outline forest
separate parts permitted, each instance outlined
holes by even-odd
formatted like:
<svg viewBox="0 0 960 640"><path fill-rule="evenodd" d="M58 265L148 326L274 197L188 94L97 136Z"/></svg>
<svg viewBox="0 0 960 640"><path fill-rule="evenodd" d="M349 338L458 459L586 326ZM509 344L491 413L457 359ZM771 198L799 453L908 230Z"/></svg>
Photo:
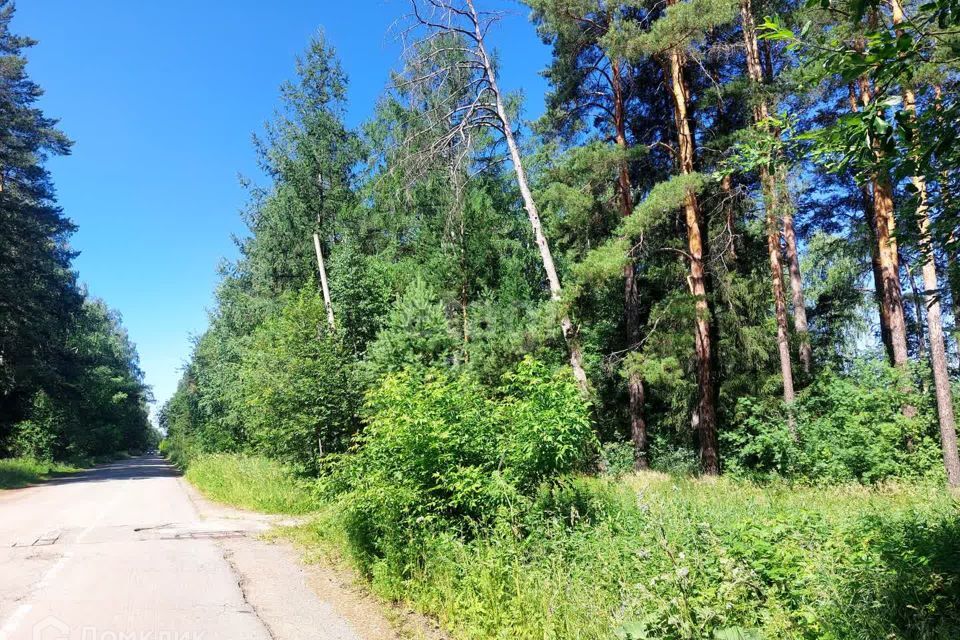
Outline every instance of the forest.
<svg viewBox="0 0 960 640"><path fill-rule="evenodd" d="M959 483L953 400L960 279L956 206L955 9L950 3L904 7L896 3L754 6L721 0L610 5L570 0L530 2L531 25L552 48L546 113L533 123L522 120L522 96L503 94L496 81L501 61L486 42L501 14L472 4L434 0L414 5L401 32L405 55L370 120L354 131L343 123L349 84L332 47L320 33L297 61L295 78L283 86L276 117L255 142L268 185L251 185L239 260L224 265L210 327L198 340L177 394L163 410L168 432L202 451L257 450L313 475L370 434L393 388L399 401L430 384L472 385L494 405L547 401L535 385L555 385L555 406L530 407L530 416L561 409L570 433L557 434L569 464L601 469L631 458L634 469L678 469L705 474L775 475L833 482L942 475L952 487Z"/></svg>
<svg viewBox="0 0 960 640"><path fill-rule="evenodd" d="M291 535L354 567L377 595L429 614L457 638L954 638L960 636L960 469L956 431L960 297L960 73L960 3L956 0L626 0L526 0L520 7L487 0L414 0L394 6L402 55L370 118L357 128L346 125L349 84L333 46L321 30L308 44L280 92L275 116L253 140L264 181L251 180L237 259L223 263L207 330L198 336L176 392L158 413L164 451L205 491L229 501L233 489L256 507L313 515ZM69 140L33 105L40 91L23 73L24 38L8 34L9 5L0 16L4 125L0 150L0 323L0 453L53 459L137 449L148 443L147 389L117 315L86 295L71 271L70 222L57 207L43 158L69 151ZM512 64L492 44L505 12L520 9L550 51L544 114L525 118L524 95L501 90L500 72Z"/></svg>
<svg viewBox="0 0 960 640"><path fill-rule="evenodd" d="M157 443L157 433L148 420L148 403L153 399L139 367L137 352L121 323L121 317L101 300L91 296L78 281L72 262L76 255L69 243L75 226L57 205L54 187L45 163L50 156L69 154L72 142L36 105L43 92L26 74L26 53L36 42L9 30L15 7L7 1L0 2L0 193L0 486L22 468L4 458L24 459L36 463L65 462L83 464L124 452L137 452Z"/></svg>
<svg viewBox="0 0 960 640"><path fill-rule="evenodd" d="M309 43L255 147L268 182L251 186L239 259L224 265L208 330L199 337L178 389L161 413L166 449L201 487L228 495L229 475L254 505L266 503L265 467L297 484L302 495L267 508L324 513L299 536L346 559L384 598L411 603L463 638L949 638L960 632L956 488L960 482L955 423L960 299L957 83L960 7L955 1L825 0L802 3L752 0L528 0L522 9L551 51L545 112L533 122L524 118L524 96L500 90L498 72L511 64L489 44L507 8L479 0L414 0L397 19L403 54L370 119L356 129L344 124L349 81L322 31Z"/></svg>

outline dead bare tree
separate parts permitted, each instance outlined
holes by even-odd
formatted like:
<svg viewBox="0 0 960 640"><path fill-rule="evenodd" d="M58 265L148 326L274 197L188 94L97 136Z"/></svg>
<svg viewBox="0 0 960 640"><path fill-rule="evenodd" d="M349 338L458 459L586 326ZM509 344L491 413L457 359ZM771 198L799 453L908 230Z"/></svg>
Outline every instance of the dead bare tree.
<svg viewBox="0 0 960 640"><path fill-rule="evenodd" d="M327 317L328 326L331 332L335 331L335 320L321 243L319 231L315 231L312 236L317 261L322 293ZM320 228L325 205L325 199L326 185L324 175L320 173L317 179L320 195L320 209L317 213L317 230Z"/></svg>
<svg viewBox="0 0 960 640"><path fill-rule="evenodd" d="M430 64L413 65L422 72L406 79L406 83L434 86L456 76L461 82L462 91L452 93L436 107L442 116L433 118L426 128L416 135L429 135L433 140L430 148L438 152L447 152L461 141L470 139L470 132L482 128L491 130L505 142L514 168L518 185L546 274L551 300L559 303L562 292L561 284L524 167L523 160L503 94L498 85L496 69L486 45L487 34L503 15L499 12L479 11L472 0L411 0L413 22L402 34L406 51L413 56L430 56ZM577 383L583 393L589 393L589 384L583 365L583 357L576 330L567 312L563 310L560 315L560 325L568 347L570 363Z"/></svg>

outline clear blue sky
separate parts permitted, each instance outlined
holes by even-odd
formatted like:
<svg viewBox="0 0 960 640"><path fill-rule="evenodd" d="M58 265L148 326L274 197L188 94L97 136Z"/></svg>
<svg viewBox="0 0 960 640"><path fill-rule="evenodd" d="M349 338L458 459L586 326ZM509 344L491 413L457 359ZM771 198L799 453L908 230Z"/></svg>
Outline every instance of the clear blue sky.
<svg viewBox="0 0 960 640"><path fill-rule="evenodd" d="M91 293L119 310L141 356L141 364L160 404L171 395L190 352L190 338L205 328L220 259L236 255L230 235L244 232L238 213L245 199L237 174L258 178L250 138L275 109L279 84L292 75L294 59L317 29L323 29L338 51L351 82L349 121L354 126L369 117L400 51L389 27L409 9L406 0L170 0L163 2L131 2L127 0L19 0L14 29L41 42L30 51L28 73L47 91L40 105L76 143L71 156L50 162L62 208L80 226L72 244L81 254L75 264ZM541 113L545 83L540 74L550 55L527 20L527 8L507 0L478 0L483 7L497 6L513 11L495 35L494 44L501 57L504 89L525 91L528 117Z"/></svg>

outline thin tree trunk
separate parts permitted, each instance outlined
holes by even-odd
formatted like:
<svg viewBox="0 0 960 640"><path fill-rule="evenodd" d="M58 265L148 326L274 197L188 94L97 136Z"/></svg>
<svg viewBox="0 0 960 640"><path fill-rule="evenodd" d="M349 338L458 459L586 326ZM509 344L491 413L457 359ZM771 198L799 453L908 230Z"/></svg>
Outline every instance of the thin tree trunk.
<svg viewBox="0 0 960 640"><path fill-rule="evenodd" d="M716 361L712 322L712 313L706 269L706 262L708 258L708 242L696 192L690 190L686 195L683 207L688 236L688 246L690 265L689 287L695 299L695 337L698 390L698 404L693 419L703 473L710 475L717 475L720 469L717 431L715 367ZM678 153L679 167L682 174L689 174L694 171L695 145L689 113L689 92L685 77L685 63L681 50L674 48L667 53L667 70L670 77L670 87L674 105L675 122L678 136ZM678 0L668 0L669 5L675 4Z"/></svg>
<svg viewBox="0 0 960 640"><path fill-rule="evenodd" d="M491 92L494 97L496 110L515 170L519 187L547 277L551 299L555 301L560 301L562 290L548 241L543 230L538 210L530 189L519 148L497 83L492 61L489 56L484 43L484 36L480 26L480 20L472 0L465 0L470 13L479 55ZM568 347L571 367L578 386L584 395L589 394L589 383L583 364L582 350L574 327L568 313L564 311L560 317L562 332Z"/></svg>
<svg viewBox="0 0 960 640"><path fill-rule="evenodd" d="M777 340L783 385L784 400L789 409L795 398L788 330L788 322L783 282L779 225L773 207L769 203L775 201L777 196L773 178L764 166L761 170L761 178L765 183L766 198L768 202L767 211L767 240L773 298L775 306L775 315L777 327ZM789 422L792 431L796 431L792 418Z"/></svg>
<svg viewBox="0 0 960 640"><path fill-rule="evenodd" d="M926 182L924 176L914 176L911 180L917 191L919 205L917 213L923 261L922 274L926 299L930 360L933 375L943 458L949 485L953 487L960 487L960 454L958 450L956 427L950 378L946 353L946 345L942 322L942 314L938 292L939 288L934 251L930 233L930 219L927 199ZM915 101L909 100L905 103L907 109L915 110Z"/></svg>
<svg viewBox="0 0 960 640"><path fill-rule="evenodd" d="M915 333L917 341L917 355L919 360L926 358L927 351L925 333L923 328L924 316L923 308L924 304L921 298L921 292L917 285L916 276L908 260L901 254L900 261L904 268L911 290L911 296L913 300L915 319Z"/></svg>
<svg viewBox="0 0 960 640"><path fill-rule="evenodd" d="M449 169L451 185L453 192L453 205L457 218L457 226L459 251L460 273L461 281L460 286L459 301L461 312L461 320L462 338L461 347L463 362L468 362L469 358L468 346L470 337L469 330L469 315L468 311L469 299L469 288L464 208L464 175L455 162L451 162Z"/></svg>
<svg viewBox="0 0 960 640"><path fill-rule="evenodd" d="M925 205L921 205L923 209L919 220L925 258L922 269L927 308L927 322L930 346L930 359L934 382L942 449L942 454L949 485L953 487L960 487L960 454L958 448L955 418L942 321L941 307L938 295L938 280L929 229L930 224L929 215ZM925 189L920 192L923 201L926 196Z"/></svg>
<svg viewBox="0 0 960 640"><path fill-rule="evenodd" d="M631 371L627 379L629 403L628 409L630 418L631 436L634 447L634 469L639 470L649 469L649 448L647 428L644 413L645 392L643 380L639 372ZM640 331L639 324L639 293L637 289L633 262L629 260L624 269L625 281L625 307L628 342L631 348L639 342Z"/></svg>
<svg viewBox="0 0 960 640"><path fill-rule="evenodd" d="M733 263L737 261L736 240L735 208L733 201L734 196L733 192L732 175L728 174L722 178L721 185L724 201L723 207L725 216L725 229L727 237L726 250L727 258Z"/></svg>
<svg viewBox="0 0 960 640"><path fill-rule="evenodd" d="M327 314L328 325L331 331L335 331L335 322L325 266L319 235L314 232L313 239L321 282L322 293Z"/></svg>
<svg viewBox="0 0 960 640"><path fill-rule="evenodd" d="M812 368L813 356L805 305L802 277L800 269L796 233L794 225L792 203L786 201L786 193L782 197L783 206L782 210L783 232L792 298L794 327L798 342L799 358L805 374L810 375ZM786 189L786 176L780 181Z"/></svg>
<svg viewBox="0 0 960 640"><path fill-rule="evenodd" d="M784 400L788 407L794 402L795 398L788 328L788 321L783 282L783 269L781 261L781 244L780 227L776 213L780 202L776 186L776 176L771 172L769 164L760 167L761 182L764 193L768 255L777 329L777 340L783 387ZM764 79L750 0L742 0L740 5L742 26L746 51L747 72L752 84L758 89L763 83ZM763 123L768 117L768 108L765 100L761 98L754 105L754 119L757 124ZM792 432L796 429L792 418L789 423Z"/></svg>
<svg viewBox="0 0 960 640"><path fill-rule="evenodd" d="M799 356L805 372L809 374L812 366L812 348L810 343L796 237L792 214L786 193L788 183L785 170L777 168L772 175L769 168L764 168L765 176L761 176L761 181L767 181L763 188L769 191L767 200L768 222L777 220L775 211L780 210L781 214L794 310L794 325L799 341ZM740 7L746 53L747 71L752 83L759 88L772 74L772 61L767 59L766 75L760 58L755 23L752 13L751 0L742 0ZM759 99L754 108L754 117L757 124L769 118L768 107L765 100ZM771 197L776 193L775 185L778 181L782 186L782 195L778 198ZM779 230L776 240L779 261ZM779 272L773 276L779 280L782 277ZM776 232L768 228L768 234ZM782 327L782 332L786 334L786 327Z"/></svg>
<svg viewBox="0 0 960 640"><path fill-rule="evenodd" d="M627 384L629 401L628 408L634 452L634 466L637 471L649 468L647 429L643 411L645 398L644 384L639 372L633 371L628 374ZM640 341L640 300L636 282L635 265L629 256L624 268L624 306L627 346L632 350ZM625 127L625 114L621 62L615 59L612 63L612 87L614 99L614 117L615 139L617 146L625 153L628 148ZM627 163L625 159L620 163L618 175L621 215L626 218L633 214L632 190Z"/></svg>

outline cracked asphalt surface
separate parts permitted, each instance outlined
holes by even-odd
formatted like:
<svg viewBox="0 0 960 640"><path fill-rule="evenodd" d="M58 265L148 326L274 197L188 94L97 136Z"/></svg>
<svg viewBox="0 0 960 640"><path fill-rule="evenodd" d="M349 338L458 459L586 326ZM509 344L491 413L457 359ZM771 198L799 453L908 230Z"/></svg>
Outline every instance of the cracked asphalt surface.
<svg viewBox="0 0 960 640"><path fill-rule="evenodd" d="M331 604L317 598L295 556L288 548L258 539L257 534L270 527L271 519L215 506L199 497L180 477L176 469L160 457L146 456L102 466L29 488L0 492L0 640L215 640L308 639L361 640L355 629Z"/></svg>

